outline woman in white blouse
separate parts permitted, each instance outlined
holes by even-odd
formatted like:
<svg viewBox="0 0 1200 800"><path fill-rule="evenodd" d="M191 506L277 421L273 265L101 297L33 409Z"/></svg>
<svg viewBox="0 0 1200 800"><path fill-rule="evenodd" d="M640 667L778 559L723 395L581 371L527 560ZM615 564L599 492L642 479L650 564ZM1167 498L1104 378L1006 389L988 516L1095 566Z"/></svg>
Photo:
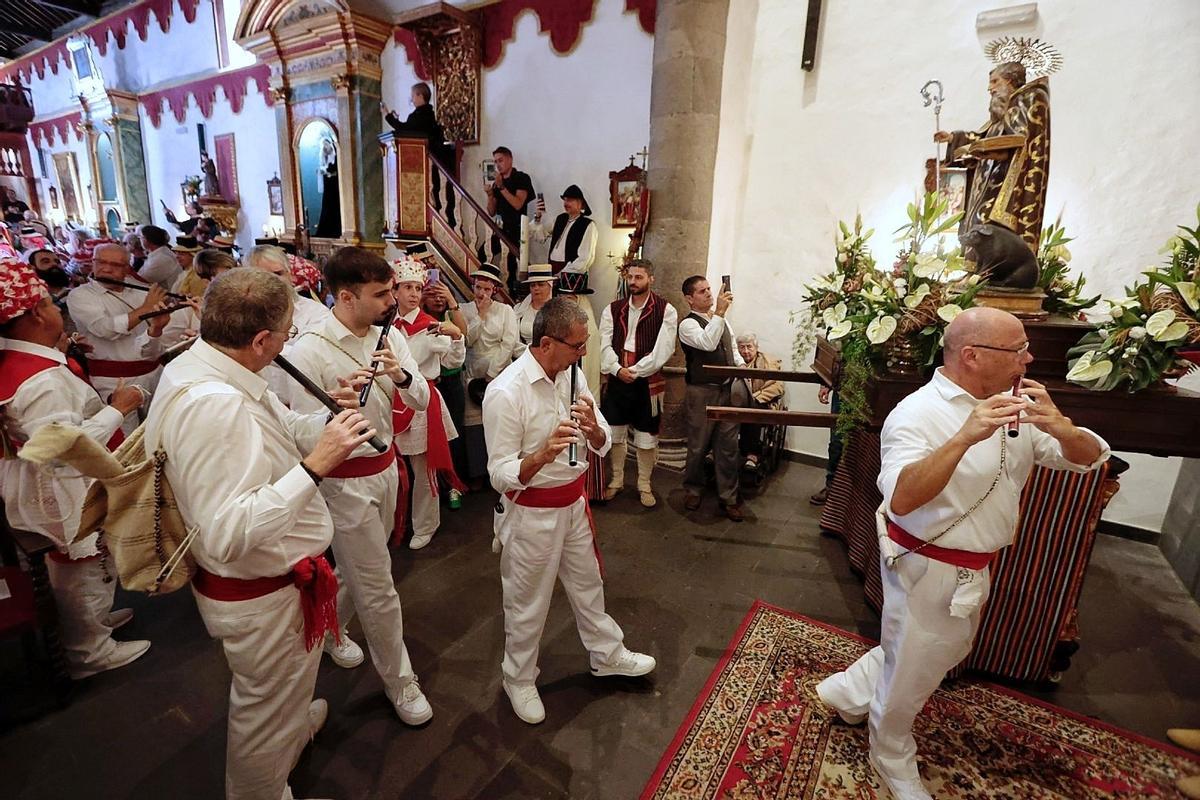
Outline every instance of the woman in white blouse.
<svg viewBox="0 0 1200 800"><path fill-rule="evenodd" d="M467 454L468 480L480 479L486 475L487 457L482 425L481 393L477 390L508 366L521 349L518 318L512 307L496 299L495 294L503 284L501 270L494 265L485 262L471 274L474 300L461 305L461 309L467 321L466 342L467 350L464 374L468 389L463 420ZM476 390L471 392L472 382L483 381L475 384Z"/></svg>
<svg viewBox="0 0 1200 800"><path fill-rule="evenodd" d="M529 265L526 279L521 282L528 286L529 294L518 303L514 309L518 322L520 345L514 354L514 358L522 354L531 340L534 321L538 310L552 297L555 278L550 264Z"/></svg>

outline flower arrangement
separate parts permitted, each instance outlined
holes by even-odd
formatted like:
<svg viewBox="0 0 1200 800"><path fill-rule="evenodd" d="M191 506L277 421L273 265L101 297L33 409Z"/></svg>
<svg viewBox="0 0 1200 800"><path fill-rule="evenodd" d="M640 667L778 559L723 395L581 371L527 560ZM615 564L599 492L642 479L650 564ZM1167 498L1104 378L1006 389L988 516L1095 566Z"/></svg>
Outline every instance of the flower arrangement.
<svg viewBox="0 0 1200 800"><path fill-rule="evenodd" d="M1127 288L1124 299L1109 302L1109 318L1096 331L1088 332L1070 352L1068 380L1098 391L1112 390L1126 383L1129 392L1139 391L1166 376L1180 376L1194 367L1200 352L1200 320L1196 317L1200 306L1200 210L1197 206L1197 228L1179 226L1181 233L1171 238L1163 248L1169 255L1166 265L1144 270L1145 280Z"/></svg>
<svg viewBox="0 0 1200 800"><path fill-rule="evenodd" d="M1067 236L1060 220L1042 230L1038 254L1039 276L1037 287L1044 291L1046 295L1042 308L1050 313L1077 317L1083 311L1093 307L1101 300L1099 295L1089 298L1083 296L1085 280L1082 274L1073 282L1068 279L1068 265L1071 259L1071 252L1066 245L1073 240Z"/></svg>
<svg viewBox="0 0 1200 800"><path fill-rule="evenodd" d="M879 271L867 245L873 230L863 231L861 217L856 218L853 228L839 221L834 270L813 280L805 288L806 309L792 317L800 322L793 350L794 361L801 361L809 339L819 331L841 348L842 374L838 389L842 408L837 428L843 435L868 420L870 411L865 392L867 381L887 368L919 368L933 363L940 348L944 326L970 305L982 284L977 276L966 274L959 248L945 249L944 234L956 227L962 215L947 216L948 202L934 193L927 193L919 204L908 204L909 223L896 231L898 241L907 242L890 271Z"/></svg>
<svg viewBox="0 0 1200 800"><path fill-rule="evenodd" d="M186 192L190 196L198 196L200 192L202 184L202 178L198 175L190 175L184 177L183 186Z"/></svg>

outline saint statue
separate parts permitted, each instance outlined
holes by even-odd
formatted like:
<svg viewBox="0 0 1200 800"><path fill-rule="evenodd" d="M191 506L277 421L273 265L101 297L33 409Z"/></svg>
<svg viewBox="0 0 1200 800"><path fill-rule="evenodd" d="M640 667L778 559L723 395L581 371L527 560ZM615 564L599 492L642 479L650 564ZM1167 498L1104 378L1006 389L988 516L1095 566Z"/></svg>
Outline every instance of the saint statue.
<svg viewBox="0 0 1200 800"><path fill-rule="evenodd" d="M947 164L969 168L965 212L958 232L965 248L975 245L980 271L985 271L990 254L978 251L981 241L1011 262L1020 242L1029 248L1030 256L1036 256L1043 219L1048 175L1050 136L1050 112L1048 79L1043 76L1026 83L1026 68L1019 62L1007 61L996 66L989 74L990 118L977 131L936 132L934 141L948 143ZM1037 275L1034 259L1020 254L1023 268L992 277L994 285L1025 289L1035 286Z"/></svg>
<svg viewBox="0 0 1200 800"><path fill-rule="evenodd" d="M201 152L201 164L203 175L203 183L204 187L203 196L213 198L222 198L221 191L215 164L207 152Z"/></svg>

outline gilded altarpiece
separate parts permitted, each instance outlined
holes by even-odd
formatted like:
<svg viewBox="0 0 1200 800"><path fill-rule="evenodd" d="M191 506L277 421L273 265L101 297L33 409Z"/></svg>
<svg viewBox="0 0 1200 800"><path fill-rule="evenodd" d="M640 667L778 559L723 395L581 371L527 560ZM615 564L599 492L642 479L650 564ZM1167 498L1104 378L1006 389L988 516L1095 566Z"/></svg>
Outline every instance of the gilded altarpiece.
<svg viewBox="0 0 1200 800"><path fill-rule="evenodd" d="M412 32L418 47L422 64L431 76L437 96L438 120L445 130L448 140L474 144L479 141L480 97L482 49L482 28L476 12L462 10L446 3L435 3L398 16L397 26Z"/></svg>

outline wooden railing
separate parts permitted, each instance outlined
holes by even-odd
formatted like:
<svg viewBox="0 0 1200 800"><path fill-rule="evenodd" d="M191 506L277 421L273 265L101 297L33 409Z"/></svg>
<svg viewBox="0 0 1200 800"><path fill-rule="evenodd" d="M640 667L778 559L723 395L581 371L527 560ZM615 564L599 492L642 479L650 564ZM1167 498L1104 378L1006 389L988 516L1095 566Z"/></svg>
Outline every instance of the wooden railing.
<svg viewBox="0 0 1200 800"><path fill-rule="evenodd" d="M430 180L427 202L430 222L430 237L445 253L461 254L461 260L455 265L469 274L479 263L479 253L482 248L485 259L498 266L506 278L514 260L518 270L525 267L520 246L509 239L490 215L434 157L428 157Z"/></svg>
<svg viewBox="0 0 1200 800"><path fill-rule="evenodd" d="M837 414L817 412L800 412L783 409L749 408L726 406L707 406L706 415L709 420L767 425L783 425L797 427L831 428L836 426ZM702 367L702 373L709 377L740 379L771 379L787 382L824 384L824 380L815 372L758 369L746 367L714 366Z"/></svg>

